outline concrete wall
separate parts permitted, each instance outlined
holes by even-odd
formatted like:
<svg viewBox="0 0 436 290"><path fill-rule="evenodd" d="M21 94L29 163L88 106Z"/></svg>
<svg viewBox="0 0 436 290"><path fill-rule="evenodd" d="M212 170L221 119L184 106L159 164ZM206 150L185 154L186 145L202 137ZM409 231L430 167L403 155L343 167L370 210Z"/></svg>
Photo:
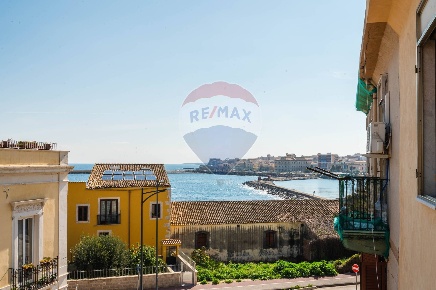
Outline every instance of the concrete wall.
<svg viewBox="0 0 436 290"><path fill-rule="evenodd" d="M121 289L126 290L137 290L139 282L139 279L137 275L133 276L112 277L106 278L86 279L76 280L68 280L68 289L75 290L85 290L97 290L101 289L110 290L117 290ZM176 287L181 285L181 272L174 272L172 273L165 273L159 274L158 281L158 287ZM153 275L143 275L143 285L144 289L149 289L155 287L155 277L154 273Z"/></svg>
<svg viewBox="0 0 436 290"><path fill-rule="evenodd" d="M301 223L280 223L274 224L261 223L257 224L243 224L239 225L235 224L211 225L172 226L172 238L180 239L182 243L181 250L187 254L190 255L195 248L195 232L204 231L209 233L209 248L208 253L212 256L222 261L237 261L241 262L248 261L275 261L281 258L296 258L302 254L302 244ZM277 232L278 239L277 244L277 248L272 248L264 249L264 232L268 230L273 230Z"/></svg>

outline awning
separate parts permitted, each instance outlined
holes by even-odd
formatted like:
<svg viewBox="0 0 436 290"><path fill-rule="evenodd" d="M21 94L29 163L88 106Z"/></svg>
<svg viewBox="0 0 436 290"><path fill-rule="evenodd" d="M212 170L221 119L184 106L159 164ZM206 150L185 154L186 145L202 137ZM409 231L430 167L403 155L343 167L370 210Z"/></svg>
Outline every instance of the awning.
<svg viewBox="0 0 436 290"><path fill-rule="evenodd" d="M372 103L372 96L377 90L374 86L370 85L367 85L364 80L360 79L358 79L357 91L356 96L356 109L366 114L368 114L369 111Z"/></svg>

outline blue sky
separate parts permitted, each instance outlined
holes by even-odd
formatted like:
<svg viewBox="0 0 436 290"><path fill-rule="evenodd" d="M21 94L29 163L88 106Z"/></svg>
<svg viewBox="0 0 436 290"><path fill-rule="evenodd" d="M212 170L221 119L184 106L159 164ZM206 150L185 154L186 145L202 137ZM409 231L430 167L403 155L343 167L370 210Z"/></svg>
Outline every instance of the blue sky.
<svg viewBox="0 0 436 290"><path fill-rule="evenodd" d="M298 155L331 152L341 154L363 153L366 144L365 115L354 108L359 54L365 9L364 1L335 0L329 1L82 1L9 1L2 0L0 7L0 139L31 140L57 142L59 149L69 150L71 163L116 162L136 162L165 163L198 162L199 160L186 144L180 132L178 115L183 101L190 92L203 84L221 81L238 84L253 94L262 110L262 130L256 142L244 157L251 157L294 153Z"/></svg>

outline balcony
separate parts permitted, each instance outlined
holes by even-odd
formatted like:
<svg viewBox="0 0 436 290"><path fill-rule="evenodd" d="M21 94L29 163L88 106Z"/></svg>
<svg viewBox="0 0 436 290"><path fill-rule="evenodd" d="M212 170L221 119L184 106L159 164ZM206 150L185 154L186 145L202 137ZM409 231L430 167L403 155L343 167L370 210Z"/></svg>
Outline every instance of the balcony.
<svg viewBox="0 0 436 290"><path fill-rule="evenodd" d="M342 241L345 247L351 250L365 253L381 255L387 257L389 249L389 227L387 217L387 180L374 177L347 177L339 178L339 213L334 222L334 226Z"/></svg>
<svg viewBox="0 0 436 290"><path fill-rule="evenodd" d="M100 225L119 224L121 223L121 214L115 214L109 215L105 214L107 215L97 215L97 224Z"/></svg>
<svg viewBox="0 0 436 290"><path fill-rule="evenodd" d="M44 258L44 260L41 260L39 265L34 266L33 264L29 264L23 265L23 267L19 269L10 268L10 279L11 289L23 290L26 289L40 289L46 286L56 282L58 275L58 258L50 259Z"/></svg>
<svg viewBox="0 0 436 290"><path fill-rule="evenodd" d="M313 168L308 167L307 169L338 180L339 182L339 213L334 219L334 228L346 248L359 252L378 255L387 257L389 252L389 234L387 197L387 188L388 180L376 177L346 176L341 176L326 170L317 167Z"/></svg>

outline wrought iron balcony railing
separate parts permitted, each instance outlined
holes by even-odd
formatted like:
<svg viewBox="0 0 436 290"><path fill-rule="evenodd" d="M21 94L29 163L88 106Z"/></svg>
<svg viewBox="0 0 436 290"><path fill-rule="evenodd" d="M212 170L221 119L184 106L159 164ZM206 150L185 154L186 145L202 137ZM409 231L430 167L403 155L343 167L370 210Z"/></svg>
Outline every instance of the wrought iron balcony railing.
<svg viewBox="0 0 436 290"><path fill-rule="evenodd" d="M58 277L58 259L57 257L53 259L49 259L42 260L40 264L35 266L33 264L29 264L23 265L23 267L19 269L10 268L10 279L11 289L23 290L32 289L40 289L55 282Z"/></svg>
<svg viewBox="0 0 436 290"><path fill-rule="evenodd" d="M339 199L340 205L338 217L335 222L335 227L340 235L342 230L361 231L389 231L387 218L388 214L387 197L387 180L374 177L345 177L339 179Z"/></svg>
<svg viewBox="0 0 436 290"><path fill-rule="evenodd" d="M339 180L339 210L338 214L334 219L334 228L346 248L356 251L373 254L382 255L387 257L389 252L389 236L388 213L388 207L387 203L388 197L388 189L387 191L388 180L375 177L349 176L340 176L334 173L318 168L308 168L308 169L335 179Z"/></svg>
<svg viewBox="0 0 436 290"><path fill-rule="evenodd" d="M120 224L121 222L121 214L114 214L110 215L97 215L97 224L99 225L116 224Z"/></svg>

